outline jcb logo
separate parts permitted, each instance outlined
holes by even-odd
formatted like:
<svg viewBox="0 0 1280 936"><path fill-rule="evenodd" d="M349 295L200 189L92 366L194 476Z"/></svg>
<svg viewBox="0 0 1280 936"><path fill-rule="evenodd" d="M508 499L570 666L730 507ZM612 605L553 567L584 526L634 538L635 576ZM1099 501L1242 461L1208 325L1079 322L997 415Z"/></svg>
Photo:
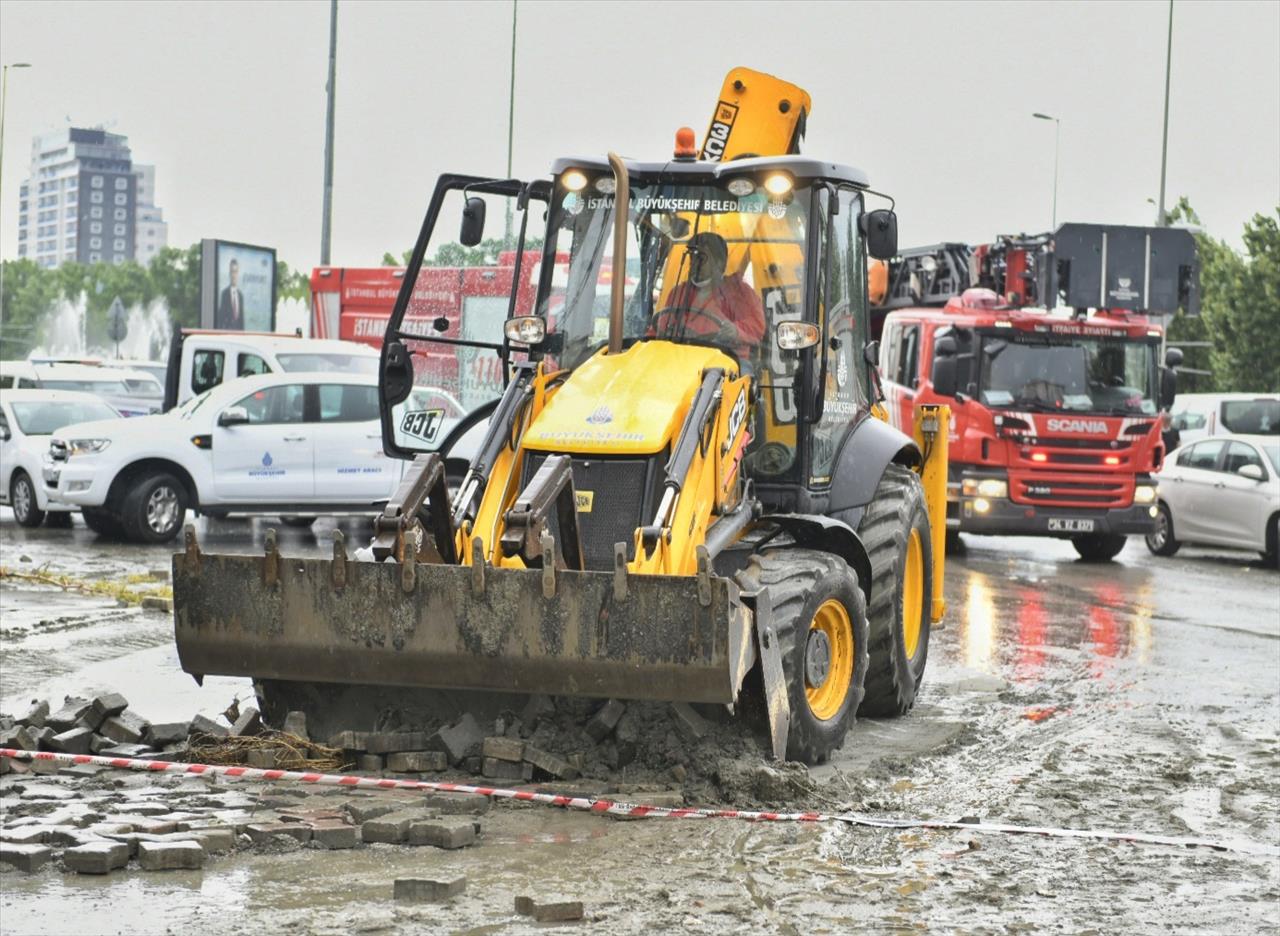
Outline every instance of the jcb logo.
<svg viewBox="0 0 1280 936"><path fill-rule="evenodd" d="M592 512L593 500L593 491L576 490L575 495L577 512L584 513L588 513Z"/></svg>
<svg viewBox="0 0 1280 936"><path fill-rule="evenodd" d="M740 391L739 395L731 412L728 421L728 430L725 442L726 446L732 444L743 424L746 413L747 403L745 391Z"/></svg>
<svg viewBox="0 0 1280 936"><path fill-rule="evenodd" d="M719 102L716 113L708 133L703 149L703 159L707 161L719 161L723 158L729 137L738 112L737 106L726 102Z"/></svg>
<svg viewBox="0 0 1280 936"><path fill-rule="evenodd" d="M1046 422L1047 431L1054 432L1071 432L1101 434L1106 432L1107 428L1106 422L1102 420L1068 419L1050 417Z"/></svg>

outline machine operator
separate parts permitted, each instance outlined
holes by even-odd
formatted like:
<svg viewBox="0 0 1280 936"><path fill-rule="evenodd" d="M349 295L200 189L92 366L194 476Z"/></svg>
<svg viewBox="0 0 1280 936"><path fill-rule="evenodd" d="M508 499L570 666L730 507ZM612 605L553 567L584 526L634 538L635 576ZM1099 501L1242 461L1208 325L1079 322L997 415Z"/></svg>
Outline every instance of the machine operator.
<svg viewBox="0 0 1280 936"><path fill-rule="evenodd" d="M724 238L713 232L701 232L690 239L687 248L690 257L688 278L672 291L666 307L674 313L682 329L691 335L731 347L744 361L751 349L762 341L766 327L763 306L755 290L745 282L740 274L725 275L729 249ZM669 329L672 325L664 325L661 330Z"/></svg>

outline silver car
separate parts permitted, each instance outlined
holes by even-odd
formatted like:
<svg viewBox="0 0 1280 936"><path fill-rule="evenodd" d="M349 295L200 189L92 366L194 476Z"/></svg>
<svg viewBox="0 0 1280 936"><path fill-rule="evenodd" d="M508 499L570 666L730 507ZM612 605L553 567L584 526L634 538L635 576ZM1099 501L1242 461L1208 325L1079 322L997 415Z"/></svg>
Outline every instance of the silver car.
<svg viewBox="0 0 1280 936"><path fill-rule="evenodd" d="M1280 561L1280 440L1273 436L1223 436L1206 438L1182 447L1170 455L1157 475L1157 528L1146 537L1147 546L1155 555L1172 556L1184 542L1256 550L1273 566Z"/></svg>

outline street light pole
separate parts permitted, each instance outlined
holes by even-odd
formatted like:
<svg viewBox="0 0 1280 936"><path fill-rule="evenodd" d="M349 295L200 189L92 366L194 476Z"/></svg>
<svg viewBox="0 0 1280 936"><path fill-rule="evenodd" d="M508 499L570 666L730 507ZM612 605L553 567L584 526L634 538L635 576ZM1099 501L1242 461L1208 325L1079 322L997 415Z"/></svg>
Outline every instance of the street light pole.
<svg viewBox="0 0 1280 936"><path fill-rule="evenodd" d="M331 263L330 251L333 180L335 103L336 85L336 46L337 0L331 0L329 57L327 89L327 107L324 164L324 178L320 264L325 267Z"/></svg>
<svg viewBox="0 0 1280 936"><path fill-rule="evenodd" d="M0 77L0 193L2 193L2 178L3 142L5 106L7 99L7 73L10 68L31 68L30 63L21 62L3 65Z"/></svg>
<svg viewBox="0 0 1280 936"><path fill-rule="evenodd" d="M515 71L518 0L512 0L512 24L508 127L508 138L506 176L509 180L512 176L514 108ZM511 200L507 199L505 222L504 247L509 249L512 245L513 219Z"/></svg>
<svg viewBox="0 0 1280 936"><path fill-rule="evenodd" d="M1037 119L1047 120L1055 123L1055 139L1052 212L1051 231L1056 231L1056 211L1058 184L1060 139L1060 119L1043 113L1035 113L1031 116Z"/></svg>
<svg viewBox="0 0 1280 936"><path fill-rule="evenodd" d="M1173 11L1173 0L1169 1L1168 30L1166 60L1166 74L1164 106L1162 149L1159 194L1158 207L1157 226L1166 226L1165 198L1166 192L1166 175L1170 88Z"/></svg>

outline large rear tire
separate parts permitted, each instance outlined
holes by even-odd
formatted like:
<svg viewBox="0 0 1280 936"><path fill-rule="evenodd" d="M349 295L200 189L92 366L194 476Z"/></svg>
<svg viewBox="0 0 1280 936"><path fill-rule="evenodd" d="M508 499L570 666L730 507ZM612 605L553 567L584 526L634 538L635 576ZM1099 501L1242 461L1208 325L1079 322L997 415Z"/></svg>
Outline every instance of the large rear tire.
<svg viewBox="0 0 1280 936"><path fill-rule="evenodd" d="M857 529L872 566L872 580L868 610L870 659L865 696L859 714L864 716L891 717L904 715L914 706L927 664L933 585L932 537L920 476L902 465L888 465Z"/></svg>
<svg viewBox="0 0 1280 936"><path fill-rule="evenodd" d="M1104 534L1090 534L1072 538L1073 545L1083 561L1088 562L1098 562L1111 561L1124 547L1127 539L1124 535Z"/></svg>
<svg viewBox="0 0 1280 936"><path fill-rule="evenodd" d="M824 762L842 745L862 699L867 667L867 632L864 596L855 575L844 560L830 553L804 549L783 549L752 557L748 567L738 574L739 582L748 590L768 589L790 709L786 758L811 764Z"/></svg>

